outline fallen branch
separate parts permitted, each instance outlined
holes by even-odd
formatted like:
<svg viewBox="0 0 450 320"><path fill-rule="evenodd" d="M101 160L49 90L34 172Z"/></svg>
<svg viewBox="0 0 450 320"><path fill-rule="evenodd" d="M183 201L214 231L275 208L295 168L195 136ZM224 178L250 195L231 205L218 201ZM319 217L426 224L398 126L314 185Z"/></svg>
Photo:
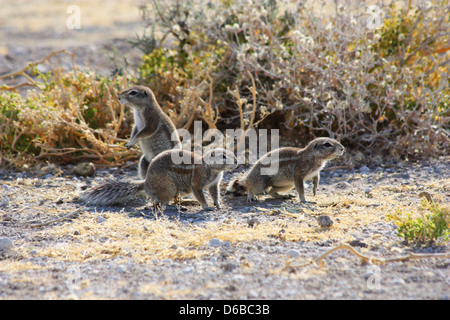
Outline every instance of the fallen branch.
<svg viewBox="0 0 450 320"><path fill-rule="evenodd" d="M74 59L75 53L70 53L65 50L58 50L60 51L55 51L51 53L42 59L36 62L29 62L26 67L25 67L20 70L4 75L0 76L0 80L7 79L7 78L12 79L18 76L22 76L26 78L29 82L22 83L12 87L7 85L2 85L1 90L15 91L18 88L28 86L37 86L37 84L32 77L27 74L26 75L26 71L35 66L43 63L47 61L54 56L63 53L69 55Z"/></svg>
<svg viewBox="0 0 450 320"><path fill-rule="evenodd" d="M410 253L404 256L386 259L373 257L364 255L355 250L354 248L349 245L345 244L341 244L334 248L333 248L326 252L316 259L310 261L300 265L290 265L286 267L291 270L311 265L319 265L320 268L323 264L323 260L332 253L338 250L344 249L352 253L367 263L373 263L384 264L392 262L405 261L422 259L431 258L450 258L450 253L421 254Z"/></svg>
<svg viewBox="0 0 450 320"><path fill-rule="evenodd" d="M79 213L81 210L85 208L85 206L84 206L77 209L62 216L55 219L51 219L44 222L40 221L34 221L28 222L32 225L30 225L31 228L35 228L49 225L72 217Z"/></svg>

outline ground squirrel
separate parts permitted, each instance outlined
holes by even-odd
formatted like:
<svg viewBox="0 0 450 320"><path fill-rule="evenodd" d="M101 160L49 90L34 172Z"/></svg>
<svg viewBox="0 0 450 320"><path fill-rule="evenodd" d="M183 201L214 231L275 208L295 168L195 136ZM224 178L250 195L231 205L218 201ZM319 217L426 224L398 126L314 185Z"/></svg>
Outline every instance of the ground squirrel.
<svg viewBox="0 0 450 320"><path fill-rule="evenodd" d="M287 147L274 150L266 154L256 162L249 172L238 178L230 182L227 189L228 193L242 194L242 191L247 191L248 201L258 200L255 196L268 190L270 195L276 198L284 197L277 193L286 192L291 190L295 186L301 201L306 202L304 194L304 181L312 179L313 183L313 194L316 195L318 185L320 176L320 171L325 165L327 161L342 155L345 149L340 143L333 139L327 138L319 138L312 141L304 148ZM272 175L262 175L261 170L264 166L264 160L269 157L272 159L278 159L278 169L276 173Z"/></svg>
<svg viewBox="0 0 450 320"><path fill-rule="evenodd" d="M133 198L143 191L150 197L155 207L163 206L176 197L193 193L195 197L201 204L203 209L209 209L203 193L203 189L207 189L213 199L215 207L220 208L220 199L219 185L223 175L223 171L235 168L237 164L237 160L233 153L220 148L207 151L202 158L187 150L169 150L161 153L153 159L148 169L145 180L138 181L130 183L125 182L109 181L80 196L80 200L95 205L108 205L125 202ZM174 159L185 159L184 163L174 162Z"/></svg>
<svg viewBox="0 0 450 320"><path fill-rule="evenodd" d="M219 186L224 171L234 169L237 165L237 160L232 152L219 148L215 148L205 153L201 160L195 158L199 156L189 151L183 150L177 150L167 151L157 156L152 162L148 170L145 182L144 189L147 195L153 200L155 205L164 205L174 198L192 193L202 206L204 210L209 208L202 191L206 188L213 199L215 207L220 208L220 195ZM188 164L183 163L175 164L172 160L174 155L190 160Z"/></svg>
<svg viewBox="0 0 450 320"><path fill-rule="evenodd" d="M138 165L138 172L141 179L145 178L147 169L152 159L160 153L167 150L174 149L181 149L181 142L175 126L169 117L163 112L156 99L153 93L149 88L142 86L135 86L125 90L119 94L119 99L120 103L131 107L133 110L135 122L130 139L126 146L128 149L139 142L143 154Z"/></svg>

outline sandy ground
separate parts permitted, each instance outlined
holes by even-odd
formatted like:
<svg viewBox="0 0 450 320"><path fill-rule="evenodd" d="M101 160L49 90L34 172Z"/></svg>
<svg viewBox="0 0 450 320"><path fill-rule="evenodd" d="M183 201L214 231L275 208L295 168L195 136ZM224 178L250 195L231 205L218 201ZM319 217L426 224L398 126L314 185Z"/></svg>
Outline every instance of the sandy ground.
<svg viewBox="0 0 450 320"><path fill-rule="evenodd" d="M137 61L140 56L139 50L131 48L127 40L134 39L137 34L142 34L144 26L140 17L138 7L139 1L85 1L57 1L53 0L29 1L14 1L0 0L0 75L9 73L20 69L30 62L40 60L52 52L64 49L70 52L76 52L76 64L81 65L88 65L99 72L108 75L114 67L113 57L120 59L121 55L127 56L131 62ZM76 21L72 16L77 12L70 8L74 5L79 9L79 29L74 29ZM70 67L71 61L62 61L62 66ZM117 50L117 54L113 55L113 50Z"/></svg>
<svg viewBox="0 0 450 320"><path fill-rule="evenodd" d="M391 212L420 213L420 193L426 191L440 206L450 203L450 168L448 158L428 163L402 164L387 168L382 167L351 169L328 168L323 171L318 195L313 198L310 186L305 197L315 203L300 205L297 199L277 200L262 196L259 203L248 204L245 197L222 196L224 208L210 212L202 211L198 203L186 203L181 207L169 206L163 214L154 212L142 198L132 205L120 207L84 207L75 201L78 186L92 186L107 179L134 180L137 172L133 169L98 169L94 177L80 177L72 173L72 167L45 166L25 172L0 171L0 238L10 240L12 247L0 252L0 299L306 299L449 299L450 282L448 244L419 247L405 244L397 235L396 225L385 216ZM335 251L320 264L305 265L341 243L351 245L357 252L375 259L406 257L411 253L447 256L384 263L366 262L346 250ZM334 222L329 229L320 227L318 220L324 214ZM239 172L241 168L225 176L225 182Z"/></svg>

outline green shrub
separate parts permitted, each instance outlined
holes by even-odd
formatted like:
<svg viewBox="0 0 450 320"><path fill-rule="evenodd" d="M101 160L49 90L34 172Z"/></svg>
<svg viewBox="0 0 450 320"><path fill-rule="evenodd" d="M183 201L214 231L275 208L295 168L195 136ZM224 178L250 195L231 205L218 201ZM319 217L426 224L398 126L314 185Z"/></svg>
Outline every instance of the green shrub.
<svg viewBox="0 0 450 320"><path fill-rule="evenodd" d="M450 207L442 206L434 202L429 202L424 198L421 203L421 212L419 216L414 215L411 213L405 213L398 211L394 214L388 215L388 219L392 220L398 227L398 235L403 238L404 238L407 243L424 244L431 244L440 239L448 242L450 234Z"/></svg>

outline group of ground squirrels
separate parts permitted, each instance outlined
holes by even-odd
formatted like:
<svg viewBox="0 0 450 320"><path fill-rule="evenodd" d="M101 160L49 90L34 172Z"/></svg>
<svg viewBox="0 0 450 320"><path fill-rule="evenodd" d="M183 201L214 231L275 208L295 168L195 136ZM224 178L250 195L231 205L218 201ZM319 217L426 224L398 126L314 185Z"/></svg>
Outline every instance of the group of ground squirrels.
<svg viewBox="0 0 450 320"><path fill-rule="evenodd" d="M220 147L208 151L202 156L181 148L181 142L173 123L160 107L152 91L145 86L135 86L125 90L119 94L119 102L132 108L135 122L130 139L125 147L130 148L139 142L142 153L138 166L139 181L125 182L110 180L82 193L79 198L83 202L93 205L108 205L123 204L138 196L148 196L156 208L162 208L173 199L192 193L205 211L211 209L208 205L203 192L206 188L213 199L215 207L220 208L220 183L224 171L234 169L237 165L237 159L233 153ZM276 198L285 198L278 192L287 192L295 187L302 202L306 202L304 191L304 181L313 179L313 194L316 195L321 169L325 166L326 162L343 154L346 149L337 141L330 138L317 138L310 142L305 148L285 147L271 151L259 159L248 172L241 174L229 183L226 191L231 194L240 195L247 193L248 202L256 200L256 196L265 192ZM267 165L267 157L277 162L278 170L272 174L262 174L262 169ZM188 159L191 161L174 162L173 159Z"/></svg>

